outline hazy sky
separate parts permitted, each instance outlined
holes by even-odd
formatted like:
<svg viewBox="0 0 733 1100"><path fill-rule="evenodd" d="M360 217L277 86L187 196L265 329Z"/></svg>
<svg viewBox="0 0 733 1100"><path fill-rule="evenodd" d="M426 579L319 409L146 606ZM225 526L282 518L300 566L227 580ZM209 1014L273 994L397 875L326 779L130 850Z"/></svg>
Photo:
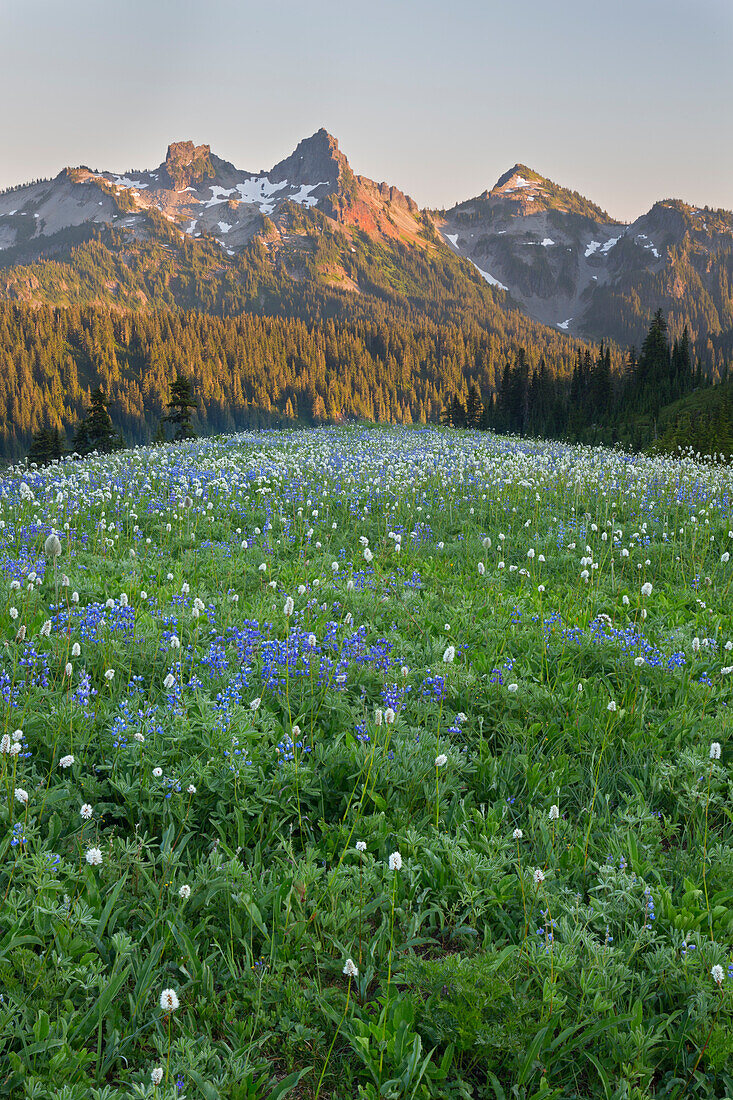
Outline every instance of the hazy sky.
<svg viewBox="0 0 733 1100"><path fill-rule="evenodd" d="M67 164L121 170L156 167L171 140L192 139L247 170L267 169L292 151L298 140L324 126L337 137L355 172L399 186L423 206L445 206L480 193L518 160L591 198L619 218L631 219L665 196L733 209L733 0L401 0L67 0L0 0L0 187L56 173Z"/></svg>

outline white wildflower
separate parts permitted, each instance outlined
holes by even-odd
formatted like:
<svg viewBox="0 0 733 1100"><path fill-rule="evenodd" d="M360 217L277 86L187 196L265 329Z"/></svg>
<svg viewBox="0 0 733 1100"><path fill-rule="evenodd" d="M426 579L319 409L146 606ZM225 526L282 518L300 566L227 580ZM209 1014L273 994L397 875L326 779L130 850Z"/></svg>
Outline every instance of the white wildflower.
<svg viewBox="0 0 733 1100"><path fill-rule="evenodd" d="M175 990L171 988L167 988L162 991L160 998L160 1008L167 1013L170 1013L179 1008L179 999Z"/></svg>
<svg viewBox="0 0 733 1100"><path fill-rule="evenodd" d="M86 852L85 856L87 863L91 866L97 866L102 864L102 853L100 848L96 847L91 847Z"/></svg>
<svg viewBox="0 0 733 1100"><path fill-rule="evenodd" d="M391 871L399 871L402 867L402 859L401 855L397 850L389 856L388 864Z"/></svg>

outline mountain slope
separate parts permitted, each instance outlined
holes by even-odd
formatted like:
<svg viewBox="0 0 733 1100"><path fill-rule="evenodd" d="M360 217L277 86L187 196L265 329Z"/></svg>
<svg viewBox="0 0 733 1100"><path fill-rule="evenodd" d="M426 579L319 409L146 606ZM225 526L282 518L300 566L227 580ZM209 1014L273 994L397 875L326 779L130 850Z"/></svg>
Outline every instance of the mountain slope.
<svg viewBox="0 0 733 1100"><path fill-rule="evenodd" d="M493 284L502 286L537 320L585 337L614 339L622 343L640 343L654 313L661 307L669 317L672 334L679 335L686 323L694 337L704 341L731 326L733 272L732 251L733 215L725 211L702 210L671 199L656 204L649 212L628 225L620 223L580 195L555 184L520 163L501 176L492 189L435 217L442 236L456 253L469 259Z"/></svg>
<svg viewBox="0 0 733 1100"><path fill-rule="evenodd" d="M359 314L366 298L434 318L453 316L454 309L485 310L485 324L494 325L497 311L523 309L528 317L561 333L639 345L657 308L665 310L673 337L687 324L697 352L712 363L722 364L723 334L733 328L733 215L665 200L627 226L590 201L519 163L503 174L492 189L447 211L423 211L398 188L355 174L335 139L321 128L268 172L243 170L191 141L174 142L158 168L121 174L82 167L0 194L0 298L36 304L96 304L118 309L197 308L224 314L244 310L302 315L304 301L321 300L320 310Z"/></svg>

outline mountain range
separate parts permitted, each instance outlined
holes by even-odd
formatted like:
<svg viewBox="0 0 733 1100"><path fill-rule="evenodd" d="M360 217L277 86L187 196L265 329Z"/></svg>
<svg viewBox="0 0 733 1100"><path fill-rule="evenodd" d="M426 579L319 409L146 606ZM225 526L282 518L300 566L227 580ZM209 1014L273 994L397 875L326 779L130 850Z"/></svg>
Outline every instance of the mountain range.
<svg viewBox="0 0 733 1100"><path fill-rule="evenodd" d="M81 167L63 169L55 178L17 186L0 194L0 299L32 305L106 305L122 311L180 307L227 315L245 311L289 315L302 309L303 296L318 295L321 313L357 314L368 298L399 302L414 315L423 311L438 321L450 315L452 304L468 296L490 325L497 312L519 313L561 335L639 345L657 308L665 310L673 336L687 326L698 351L714 359L730 347L733 324L733 214L665 198L630 224L621 223L589 200L518 163L487 190L446 210L423 210L399 188L354 173L335 139L322 128L267 172L242 170L192 141L174 142L158 168L118 173Z"/></svg>

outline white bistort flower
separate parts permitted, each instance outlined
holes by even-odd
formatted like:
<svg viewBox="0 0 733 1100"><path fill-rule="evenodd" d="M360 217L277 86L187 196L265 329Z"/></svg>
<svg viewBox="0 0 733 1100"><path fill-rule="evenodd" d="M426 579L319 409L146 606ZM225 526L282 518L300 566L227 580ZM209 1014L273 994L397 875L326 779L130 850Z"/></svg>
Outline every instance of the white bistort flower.
<svg viewBox="0 0 733 1100"><path fill-rule="evenodd" d="M18 802L24 805L28 804L28 792L24 789L20 788L16 788L14 794L15 792L15 797Z"/></svg>
<svg viewBox="0 0 733 1100"><path fill-rule="evenodd" d="M558 805L554 804L550 807L549 814L549 818L552 822L559 819L559 809Z"/></svg>
<svg viewBox="0 0 733 1100"><path fill-rule="evenodd" d="M179 897L185 900L189 898L191 894L191 887L187 884L183 884L178 891Z"/></svg>
<svg viewBox="0 0 733 1100"><path fill-rule="evenodd" d="M96 847L92 847L87 850L85 858L87 862L90 866L97 866L102 864L102 853L100 848Z"/></svg>
<svg viewBox="0 0 733 1100"><path fill-rule="evenodd" d="M446 764L448 759L446 754L439 754L435 759L435 767L442 767Z"/></svg>
<svg viewBox="0 0 733 1100"><path fill-rule="evenodd" d="M712 742L710 746L709 755L710 760L716 760L720 759L721 755L721 744L718 742Z"/></svg>
<svg viewBox="0 0 733 1100"><path fill-rule="evenodd" d="M391 871L399 871L402 867L402 859L401 855L397 850L389 856L388 864Z"/></svg>
<svg viewBox="0 0 733 1100"><path fill-rule="evenodd" d="M366 842L362 841L358 841L354 844L357 851L362 852L366 851L367 846Z"/></svg>
<svg viewBox="0 0 733 1100"><path fill-rule="evenodd" d="M536 887L539 887L545 881L545 877L544 872L540 868L536 868L533 873L533 880Z"/></svg>
<svg viewBox="0 0 733 1100"><path fill-rule="evenodd" d="M159 1066L152 1068L150 1076L153 1086L157 1087L161 1082L163 1078L164 1072L163 1068Z"/></svg>
<svg viewBox="0 0 733 1100"><path fill-rule="evenodd" d="M74 764L75 758L73 754L69 754L59 759L59 766L64 769L69 767Z"/></svg>
<svg viewBox="0 0 733 1100"><path fill-rule="evenodd" d="M84 821L92 819L93 814L93 807L89 803L84 803L81 807L80 811L80 815Z"/></svg>
<svg viewBox="0 0 733 1100"><path fill-rule="evenodd" d="M453 663L455 656L455 646L449 645L445 650L443 656L443 663Z"/></svg>
<svg viewBox="0 0 733 1100"><path fill-rule="evenodd" d="M652 584L649 582L645 582L641 587L641 594L646 597L650 596L652 593Z"/></svg>
<svg viewBox="0 0 733 1100"><path fill-rule="evenodd" d="M723 967L719 964L715 964L711 969L711 975L714 981L719 985L721 985L723 981L725 976Z"/></svg>
<svg viewBox="0 0 733 1100"><path fill-rule="evenodd" d="M358 975L358 967L350 957L347 959L343 968L343 974L350 978L356 978Z"/></svg>
<svg viewBox="0 0 733 1100"><path fill-rule="evenodd" d="M512 835L514 840L519 840L523 838L523 832L521 828L515 828Z"/></svg>
<svg viewBox="0 0 733 1100"><path fill-rule="evenodd" d="M167 988L162 991L160 998L160 1006L163 1011L167 1013L170 1013L178 1009L180 1001L175 990L171 988Z"/></svg>

